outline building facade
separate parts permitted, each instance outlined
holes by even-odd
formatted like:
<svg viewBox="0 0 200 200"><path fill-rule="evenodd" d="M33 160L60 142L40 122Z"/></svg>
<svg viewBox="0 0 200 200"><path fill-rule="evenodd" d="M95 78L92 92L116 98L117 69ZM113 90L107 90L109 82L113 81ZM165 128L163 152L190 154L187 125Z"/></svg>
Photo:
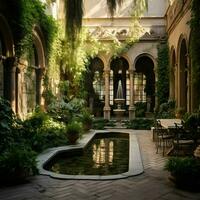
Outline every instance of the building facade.
<svg viewBox="0 0 200 200"><path fill-rule="evenodd" d="M116 58L112 49L108 52L102 52L93 60L92 64L95 72L94 74L100 74L103 80L99 81L93 81L99 83L98 87L94 84L94 88L101 88L101 92L96 89L96 93L99 94L99 98L103 101L104 105L103 112L104 110L104 118L109 119L116 114L114 112L118 106L115 100L119 98L117 95L120 81L122 86L122 95L120 98L124 99L123 107L125 110L125 115L131 119L135 118L135 104L138 102L142 102L147 103L147 112L153 112L156 105L156 99L155 95L156 91L155 84L156 80L157 54L157 47L162 39L166 37L166 24L165 15L167 4L165 0L149 0L147 10L144 15L139 21L142 29L141 33L138 34L139 41L133 45L124 53L117 57ZM92 34L95 34L102 43L113 43L113 37L115 37L122 43L130 36L132 19L131 14L131 10L133 7L133 1L129 0L125 1L122 7L117 9L115 16L111 19L107 12L106 1L102 0L94 4L94 2L89 0L85 0L85 15L83 21L83 26L87 27ZM99 65L100 70L95 65Z"/></svg>
<svg viewBox="0 0 200 200"><path fill-rule="evenodd" d="M94 112L94 104L101 108L101 113L105 119L109 119L115 115L115 110L119 108L124 110L124 115L130 119L135 118L135 105L139 102L146 104L146 115L153 112L157 104L156 94L157 68L157 57L158 45L164 40L168 40L170 52L170 93L169 98L176 101L176 108L181 108L190 113L198 107L195 97L196 92L192 86L192 69L189 49L191 37L191 30L188 23L191 18L191 0L176 0L172 1L164 0L148 0L148 7L143 16L139 19L140 25L138 36L138 41L133 44L128 46L127 50L117 56L113 49L109 49L98 53L96 57L92 59L90 66L92 73L92 85L95 95L91 95L89 99L89 105ZM14 111L22 118L34 109L36 105L45 106L45 102L43 96L43 86L42 82L47 66L46 52L44 35L39 26L35 24L32 29L33 43L32 49L33 53L31 58L17 57L15 50L15 45L16 36L13 32L9 18L6 13L7 8L5 3L0 2L0 94L10 101ZM104 44L112 44L114 38L121 44L131 37L132 26L132 20L133 0L125 0L121 8L117 8L116 13L112 19L108 13L106 0L93 1L91 0L84 0L84 10L83 27L87 28L90 34L96 38ZM60 0L50 2L46 12L51 15L57 20L64 19L64 1ZM117 99L124 99L120 106Z"/></svg>
<svg viewBox="0 0 200 200"><path fill-rule="evenodd" d="M13 110L19 117L23 118L27 116L27 114L33 111L37 105L43 107L45 103L42 95L43 93L43 79L47 65L46 64L46 47L44 35L40 26L36 24L33 24L32 29L32 39L31 56L27 56L26 52L22 55L19 56L16 51L18 43L18 37L20 37L22 33L18 30L15 30L15 25L14 23L18 22L18 16L12 16L12 12L14 12L15 6L12 1L1 1L0 4L0 96L2 96L6 99L10 101Z"/></svg>
<svg viewBox="0 0 200 200"><path fill-rule="evenodd" d="M175 100L177 108L183 108L185 111L190 112L196 109L198 105L196 105L195 92L192 86L192 70L190 50L191 30L189 22L191 18L191 0L186 0L182 1L174 1L172 5L168 7L168 9L166 12L166 29L168 36L168 40L170 52L170 64L171 68L170 81L170 98Z"/></svg>

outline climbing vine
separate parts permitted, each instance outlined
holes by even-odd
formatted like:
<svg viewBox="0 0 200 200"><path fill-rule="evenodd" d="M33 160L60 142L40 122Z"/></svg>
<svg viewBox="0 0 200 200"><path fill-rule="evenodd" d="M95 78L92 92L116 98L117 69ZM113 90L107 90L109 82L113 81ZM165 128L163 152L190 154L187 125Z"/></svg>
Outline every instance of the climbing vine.
<svg viewBox="0 0 200 200"><path fill-rule="evenodd" d="M200 52L199 54L200 48L200 40L199 35L200 37L200 31L199 27L200 23L200 7L199 0L193 0L192 3L191 10L192 14L190 23L191 29L191 44L190 48L191 52L192 68L192 76L193 84L195 91L199 91L200 85ZM198 92L195 93L196 96L197 104L200 104L200 93Z"/></svg>
<svg viewBox="0 0 200 200"><path fill-rule="evenodd" d="M157 93L158 105L160 105L167 102L169 97L169 51L168 44L166 43L162 44L161 43L158 47L158 54L157 71L157 75L158 79L156 84L157 86Z"/></svg>
<svg viewBox="0 0 200 200"><path fill-rule="evenodd" d="M33 33L32 33L34 25L38 25L41 29L44 35L45 40L46 44L45 44L47 52L47 54L49 53L51 48L51 44L53 40L55 31L56 28L55 23L52 17L45 14L45 5L43 4L38 0L20 0L16 1L10 0L8 0L3 3L4 5L2 8L2 12L6 17L11 28L11 30L14 36L15 49L16 57L20 57L27 54L27 52L31 52L32 47L33 43Z"/></svg>
<svg viewBox="0 0 200 200"><path fill-rule="evenodd" d="M125 52L130 48L137 42L144 32L139 22L140 15L147 9L146 4L141 4L142 0L138 3L133 3L132 21L132 25L130 26L129 35L125 40L121 40L116 36L111 34L107 37L109 37L110 42L106 43L96 36L90 33L87 28L83 28L77 32L75 36L71 35L71 37L74 37L73 42L73 47L70 40L66 35L65 30L63 29L65 22L61 22L58 26L58 30L55 35L54 40L52 44L52 49L50 53L49 67L48 68L47 77L51 77L52 80L47 81L50 82L54 82L58 80L67 80L68 89L69 91L71 87L72 94L74 95L78 89L82 74L88 64L90 59L96 56L101 52L107 53L111 53L115 56L119 56ZM52 85L55 86L55 84Z"/></svg>

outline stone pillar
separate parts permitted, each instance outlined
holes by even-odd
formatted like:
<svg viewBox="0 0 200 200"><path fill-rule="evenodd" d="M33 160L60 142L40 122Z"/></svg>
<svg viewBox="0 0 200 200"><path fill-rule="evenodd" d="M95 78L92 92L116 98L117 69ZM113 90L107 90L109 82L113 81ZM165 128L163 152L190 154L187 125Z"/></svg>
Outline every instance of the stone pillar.
<svg viewBox="0 0 200 200"><path fill-rule="evenodd" d="M9 57L5 59L4 63L5 75L4 80L5 78L7 83L6 86L4 88L4 95L6 99L10 101L11 107L14 112L16 112L15 104L16 98L15 93L16 89L15 84L15 80L16 66L17 66L16 62L16 58L14 57Z"/></svg>
<svg viewBox="0 0 200 200"><path fill-rule="evenodd" d="M130 69L129 71L130 79L130 98L129 113L129 120L135 119L135 114L134 99L134 70Z"/></svg>
<svg viewBox="0 0 200 200"><path fill-rule="evenodd" d="M46 72L46 70L43 66L42 68L39 68L38 71L39 75L38 80L39 78L38 82L39 81L37 85L38 85L38 98L37 96L38 100L37 98L36 101L39 105L42 110L45 110L45 99L43 95L44 89L43 84L44 86L43 79L43 78Z"/></svg>
<svg viewBox="0 0 200 200"><path fill-rule="evenodd" d="M105 77L105 99L104 114L104 119L106 119L110 120L110 109L111 111L110 106L110 102L109 104L110 98L110 81L109 83L110 75L110 70L106 69L105 71L104 69Z"/></svg>
<svg viewBox="0 0 200 200"><path fill-rule="evenodd" d="M175 66L174 70L175 69L174 75L175 73L175 96L176 108L178 105L178 66L176 62Z"/></svg>

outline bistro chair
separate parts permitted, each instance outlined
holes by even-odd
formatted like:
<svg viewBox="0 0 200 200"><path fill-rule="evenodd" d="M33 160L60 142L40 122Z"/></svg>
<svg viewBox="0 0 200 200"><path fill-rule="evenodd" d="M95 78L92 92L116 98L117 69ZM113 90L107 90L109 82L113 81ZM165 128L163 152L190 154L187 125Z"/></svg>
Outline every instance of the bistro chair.
<svg viewBox="0 0 200 200"><path fill-rule="evenodd" d="M163 157L165 155L165 151L170 144L171 147L172 143L173 136L168 130L168 129L162 127L161 124L160 125L158 121L158 126L156 128L156 153L158 153L160 146L162 149L162 153Z"/></svg>
<svg viewBox="0 0 200 200"><path fill-rule="evenodd" d="M186 149L188 151L190 149L194 148L195 144L195 142L193 136L191 132L184 128L184 124L183 123L180 125L175 123L174 135L173 140L173 153L176 155L180 155L181 151L184 155L186 153Z"/></svg>

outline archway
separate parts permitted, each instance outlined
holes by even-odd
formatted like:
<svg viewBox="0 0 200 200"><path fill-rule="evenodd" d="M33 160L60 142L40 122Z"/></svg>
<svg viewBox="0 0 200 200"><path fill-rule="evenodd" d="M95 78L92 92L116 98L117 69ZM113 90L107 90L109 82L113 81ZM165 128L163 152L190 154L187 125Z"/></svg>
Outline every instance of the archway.
<svg viewBox="0 0 200 200"><path fill-rule="evenodd" d="M104 98L105 98L104 90L105 85L104 80L104 65L102 61L99 57L96 57L92 59L89 66L88 67L85 78L85 85L88 95L88 104L90 108L90 109L96 117L99 117L103 115Z"/></svg>
<svg viewBox="0 0 200 200"><path fill-rule="evenodd" d="M180 44L179 59L179 92L179 104L178 106L182 108L186 111L187 111L187 106L188 86L188 73L187 58L188 52L187 54L187 49L186 40L184 39L183 38Z"/></svg>
<svg viewBox="0 0 200 200"><path fill-rule="evenodd" d="M40 27L35 26L33 32L33 42L32 47L28 53L25 59L21 59L21 64L17 67L19 68L17 72L18 72L16 76L16 82L18 90L16 91L18 92L17 97L17 104L18 112L19 116L24 117L28 114L26 113L32 112L35 108L37 106L44 108L44 101L42 96L43 88L42 83L44 70L45 68L45 61L44 44L42 38L42 33L39 28Z"/></svg>
<svg viewBox="0 0 200 200"><path fill-rule="evenodd" d="M153 112L155 105L155 81L154 64L153 60L148 56L146 55L142 55L136 60L135 65L134 84L134 101L135 103L140 102L146 103L147 106L146 109L147 112Z"/></svg>
<svg viewBox="0 0 200 200"><path fill-rule="evenodd" d="M31 112L35 109L36 105L40 105L40 101L41 85L41 81L39 64L38 59L38 53L36 49L35 45L33 45L32 50L30 56L28 60L29 66L26 68L25 73L25 79L26 97L26 103L27 113Z"/></svg>
<svg viewBox="0 0 200 200"><path fill-rule="evenodd" d="M112 59L110 66L111 71L110 74L110 104L112 108L116 108L117 105L116 104L114 100L120 97L118 97L118 91L119 85L120 83L122 87L122 91L121 98L124 99L124 103L123 107L127 110L129 104L130 96L129 74L128 73L129 66L128 62L125 58L121 57L117 57L117 58Z"/></svg>
<svg viewBox="0 0 200 200"><path fill-rule="evenodd" d="M13 40L10 28L5 17L4 16L0 14L0 96L2 96L8 100L10 101L13 111L15 111L15 76L14 59L13 54L14 56L13 45Z"/></svg>

